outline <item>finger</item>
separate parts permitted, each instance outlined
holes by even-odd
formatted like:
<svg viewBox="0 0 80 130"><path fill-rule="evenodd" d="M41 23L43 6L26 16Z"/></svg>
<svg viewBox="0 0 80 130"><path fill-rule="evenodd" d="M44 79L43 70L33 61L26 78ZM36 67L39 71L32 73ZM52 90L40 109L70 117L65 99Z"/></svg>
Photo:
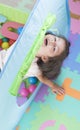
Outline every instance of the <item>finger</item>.
<svg viewBox="0 0 80 130"><path fill-rule="evenodd" d="M59 90L56 92L60 95L64 95L66 93L64 91L60 90Z"/></svg>
<svg viewBox="0 0 80 130"><path fill-rule="evenodd" d="M56 94L58 93L55 91L51 91Z"/></svg>
<svg viewBox="0 0 80 130"><path fill-rule="evenodd" d="M61 93L65 94L65 89L64 88L61 88L57 90L61 92Z"/></svg>
<svg viewBox="0 0 80 130"><path fill-rule="evenodd" d="M52 92L59 95L64 95L65 94L64 91L63 91L59 89L60 90L54 91Z"/></svg>
<svg viewBox="0 0 80 130"><path fill-rule="evenodd" d="M64 94L58 91L56 94L61 96L62 95Z"/></svg>

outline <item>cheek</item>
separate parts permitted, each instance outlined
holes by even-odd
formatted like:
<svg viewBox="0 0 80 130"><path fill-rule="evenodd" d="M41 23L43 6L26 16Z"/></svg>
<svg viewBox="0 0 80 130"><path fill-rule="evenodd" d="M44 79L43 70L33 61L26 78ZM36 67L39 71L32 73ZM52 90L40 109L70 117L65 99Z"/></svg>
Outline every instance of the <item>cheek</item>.
<svg viewBox="0 0 80 130"><path fill-rule="evenodd" d="M50 53L51 51L50 47L49 49L48 47L46 50L47 53Z"/></svg>
<svg viewBox="0 0 80 130"><path fill-rule="evenodd" d="M43 53L47 56L49 56L50 52L50 50L46 48L47 49L43 50Z"/></svg>

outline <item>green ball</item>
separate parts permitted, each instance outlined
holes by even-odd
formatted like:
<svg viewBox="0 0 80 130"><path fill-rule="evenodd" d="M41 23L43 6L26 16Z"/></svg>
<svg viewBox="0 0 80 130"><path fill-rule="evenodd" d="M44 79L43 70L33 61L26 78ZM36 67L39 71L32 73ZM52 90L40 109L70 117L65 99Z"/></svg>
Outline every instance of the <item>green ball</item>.
<svg viewBox="0 0 80 130"><path fill-rule="evenodd" d="M3 38L2 39L3 42L8 42L9 40L9 39L5 37Z"/></svg>

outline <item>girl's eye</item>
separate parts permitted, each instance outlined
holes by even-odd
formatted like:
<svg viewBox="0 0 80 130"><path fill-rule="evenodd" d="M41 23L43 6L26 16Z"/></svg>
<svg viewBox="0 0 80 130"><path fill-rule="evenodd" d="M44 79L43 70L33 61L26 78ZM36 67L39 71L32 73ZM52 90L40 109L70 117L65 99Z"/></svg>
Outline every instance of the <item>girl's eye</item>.
<svg viewBox="0 0 80 130"><path fill-rule="evenodd" d="M54 52L56 48L54 46L53 50Z"/></svg>
<svg viewBox="0 0 80 130"><path fill-rule="evenodd" d="M55 36L55 40L56 42L56 38Z"/></svg>

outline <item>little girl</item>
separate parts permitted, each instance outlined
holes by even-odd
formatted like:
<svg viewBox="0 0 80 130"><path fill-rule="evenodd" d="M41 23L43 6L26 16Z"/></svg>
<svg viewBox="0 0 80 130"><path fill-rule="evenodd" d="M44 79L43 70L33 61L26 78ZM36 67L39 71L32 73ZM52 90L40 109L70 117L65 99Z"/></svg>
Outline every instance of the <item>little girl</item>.
<svg viewBox="0 0 80 130"><path fill-rule="evenodd" d="M24 77L24 79L28 77L32 77L33 76L37 77L39 81L47 85L51 88L54 93L61 95L65 93L64 89L51 81L51 79L55 79L60 74L60 70L63 62L66 57L68 56L69 52L70 43L65 37L61 36L57 36L51 33L52 32L47 32L44 38L44 40L41 47L38 52L30 67L30 68L27 73Z"/></svg>
<svg viewBox="0 0 80 130"><path fill-rule="evenodd" d="M64 89L51 81L51 79L55 79L59 75L62 63L63 63L64 59L68 56L69 52L69 48L70 44L67 39L61 36L57 36L49 32L48 34L48 31L45 35L44 40L41 47L40 48L28 71L26 74L23 79L30 77L37 77L39 81L47 85L51 88L54 93L61 95L65 93ZM0 66L1 70L4 65L7 58L5 57L8 57L7 54L9 55L9 53L13 47L11 48L10 48L6 51L4 51L0 52L0 59L1 67Z"/></svg>

